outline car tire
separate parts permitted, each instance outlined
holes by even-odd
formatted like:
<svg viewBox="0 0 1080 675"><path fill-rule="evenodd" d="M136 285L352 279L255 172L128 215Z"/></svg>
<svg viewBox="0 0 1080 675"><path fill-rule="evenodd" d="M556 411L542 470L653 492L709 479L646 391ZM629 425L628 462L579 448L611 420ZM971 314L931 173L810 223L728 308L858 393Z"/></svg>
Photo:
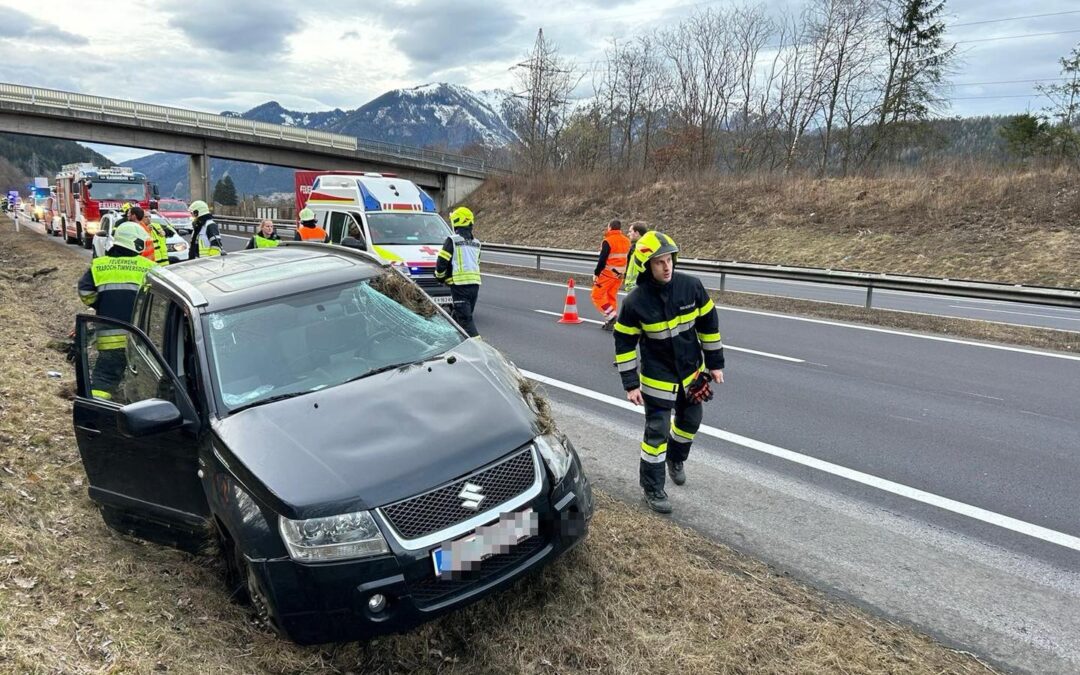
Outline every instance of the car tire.
<svg viewBox="0 0 1080 675"><path fill-rule="evenodd" d="M62 232L62 236L64 237L65 243L70 244L76 243L76 240L69 235L68 234L67 225L66 220L62 220L61 226Z"/></svg>
<svg viewBox="0 0 1080 675"><path fill-rule="evenodd" d="M80 230L79 237L80 243L85 249L92 250L93 244L93 237L88 237L84 231Z"/></svg>
<svg viewBox="0 0 1080 675"><path fill-rule="evenodd" d="M283 634L261 581L237 544L219 528L218 532L219 544L225 563L225 579L230 598L251 608L254 619L258 624L279 635Z"/></svg>

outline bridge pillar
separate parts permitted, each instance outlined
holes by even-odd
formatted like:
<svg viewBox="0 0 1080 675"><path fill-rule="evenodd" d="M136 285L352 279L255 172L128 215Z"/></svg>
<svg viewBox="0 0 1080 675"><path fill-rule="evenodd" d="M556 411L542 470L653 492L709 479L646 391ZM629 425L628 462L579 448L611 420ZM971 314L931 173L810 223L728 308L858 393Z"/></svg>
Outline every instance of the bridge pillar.
<svg viewBox="0 0 1080 675"><path fill-rule="evenodd" d="M445 179L444 188L441 192L441 209L448 209L452 206L459 203L467 197L473 191L483 184L483 179L476 178L452 174L446 174Z"/></svg>
<svg viewBox="0 0 1080 675"><path fill-rule="evenodd" d="M189 185L190 201L201 200L211 203L210 176L210 157L204 153L189 155Z"/></svg>

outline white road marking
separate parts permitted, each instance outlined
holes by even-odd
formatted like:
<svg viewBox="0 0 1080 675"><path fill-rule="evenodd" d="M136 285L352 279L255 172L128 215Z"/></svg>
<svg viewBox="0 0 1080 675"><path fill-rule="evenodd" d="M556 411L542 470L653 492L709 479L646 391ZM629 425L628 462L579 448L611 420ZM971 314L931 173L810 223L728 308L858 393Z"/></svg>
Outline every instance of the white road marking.
<svg viewBox="0 0 1080 675"><path fill-rule="evenodd" d="M948 307L964 309L971 311L990 312L1045 318L1051 318L1068 321L1076 321L1080 322L1080 318L1075 318L1057 315L1022 312L1006 310L983 308L955 305L950 305Z"/></svg>
<svg viewBox="0 0 1080 675"><path fill-rule="evenodd" d="M899 496L1024 535L1080 552L1080 538L1020 520L855 470L805 455L754 439L703 424L698 433L810 468L888 493ZM535 373L521 370L525 376L538 382L591 399L640 414L644 414L643 409L627 401Z"/></svg>
<svg viewBox="0 0 1080 675"><path fill-rule="evenodd" d="M741 348L725 344L723 349L733 351L747 353L794 363L806 363L801 359L760 351L745 348ZM545 310L534 309L533 312L554 316L561 317L562 313ZM582 316L581 321L602 325L604 322L598 320L583 318Z"/></svg>
<svg viewBox="0 0 1080 675"><path fill-rule="evenodd" d="M1050 352L1003 345L999 345L939 336L914 333L863 325L773 313L764 311L730 307L717 304L717 310L751 314L796 321L888 334L948 343L1055 358L1076 361L1080 361L1080 355ZM482 275L507 280L566 288L565 284L487 273Z"/></svg>

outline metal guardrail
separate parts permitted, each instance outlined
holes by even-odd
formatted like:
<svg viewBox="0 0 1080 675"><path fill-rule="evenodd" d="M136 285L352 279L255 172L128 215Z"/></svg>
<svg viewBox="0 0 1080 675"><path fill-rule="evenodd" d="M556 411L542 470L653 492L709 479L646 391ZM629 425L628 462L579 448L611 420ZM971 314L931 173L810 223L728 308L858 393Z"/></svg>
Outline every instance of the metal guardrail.
<svg viewBox="0 0 1080 675"><path fill-rule="evenodd" d="M716 274L720 275L720 292L724 290L727 275L780 279L800 282L862 287L866 289L865 308L871 308L874 289L898 290L907 292L1069 307L1080 307L1080 289L1035 286L979 281L920 277L905 275L844 270L809 268L728 261L719 261L679 258L680 270ZM535 257L537 270L541 269L542 258L595 262L597 253L577 250L542 248L516 245L484 243L484 251Z"/></svg>
<svg viewBox="0 0 1080 675"><path fill-rule="evenodd" d="M257 137L297 142L352 151L361 151L400 159L422 161L458 170L462 169L483 173L506 173L506 169L480 159L409 146L308 129L268 123L171 107L142 103L126 100L0 82L0 100L33 105L106 114L204 129L252 135Z"/></svg>

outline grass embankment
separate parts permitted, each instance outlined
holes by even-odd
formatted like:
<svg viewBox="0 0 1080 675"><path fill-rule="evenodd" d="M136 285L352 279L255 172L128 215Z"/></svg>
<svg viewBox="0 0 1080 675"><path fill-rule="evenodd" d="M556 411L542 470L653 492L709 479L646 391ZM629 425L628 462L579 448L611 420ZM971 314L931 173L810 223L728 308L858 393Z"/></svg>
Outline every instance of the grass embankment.
<svg viewBox="0 0 1080 675"><path fill-rule="evenodd" d="M85 479L73 438L69 395L74 383L71 368L49 341L64 338L80 305L72 286L87 260L32 233L15 234L7 220L0 222L0 601L0 670L13 673L156 672L555 673L592 672L642 673L785 672L984 672L978 660L774 574L764 565L602 494L590 536L583 546L541 574L520 582L513 590L406 635L361 643L303 649L272 636L251 622L247 610L227 599L219 563L110 533L87 498Z"/></svg>
<svg viewBox="0 0 1080 675"><path fill-rule="evenodd" d="M877 326L894 329L926 333L1067 352L1080 352L1080 332L1009 325L984 321L878 309L867 310L863 307L738 292L709 290L710 295L721 305L771 312ZM558 272L521 267L484 263L483 272L541 280L562 284L566 283L568 277L574 277L576 285L582 289L590 289L592 284L591 275Z"/></svg>
<svg viewBox="0 0 1080 675"><path fill-rule="evenodd" d="M999 281L1080 288L1080 186L1075 175L1062 171L998 171L969 169L928 175L816 180L808 178L773 176L741 178L710 175L662 179L605 174L558 174L536 178L493 177L466 201L477 214L478 236L487 241L591 250L599 246L602 229L610 219L643 220L673 236L689 257Z"/></svg>

